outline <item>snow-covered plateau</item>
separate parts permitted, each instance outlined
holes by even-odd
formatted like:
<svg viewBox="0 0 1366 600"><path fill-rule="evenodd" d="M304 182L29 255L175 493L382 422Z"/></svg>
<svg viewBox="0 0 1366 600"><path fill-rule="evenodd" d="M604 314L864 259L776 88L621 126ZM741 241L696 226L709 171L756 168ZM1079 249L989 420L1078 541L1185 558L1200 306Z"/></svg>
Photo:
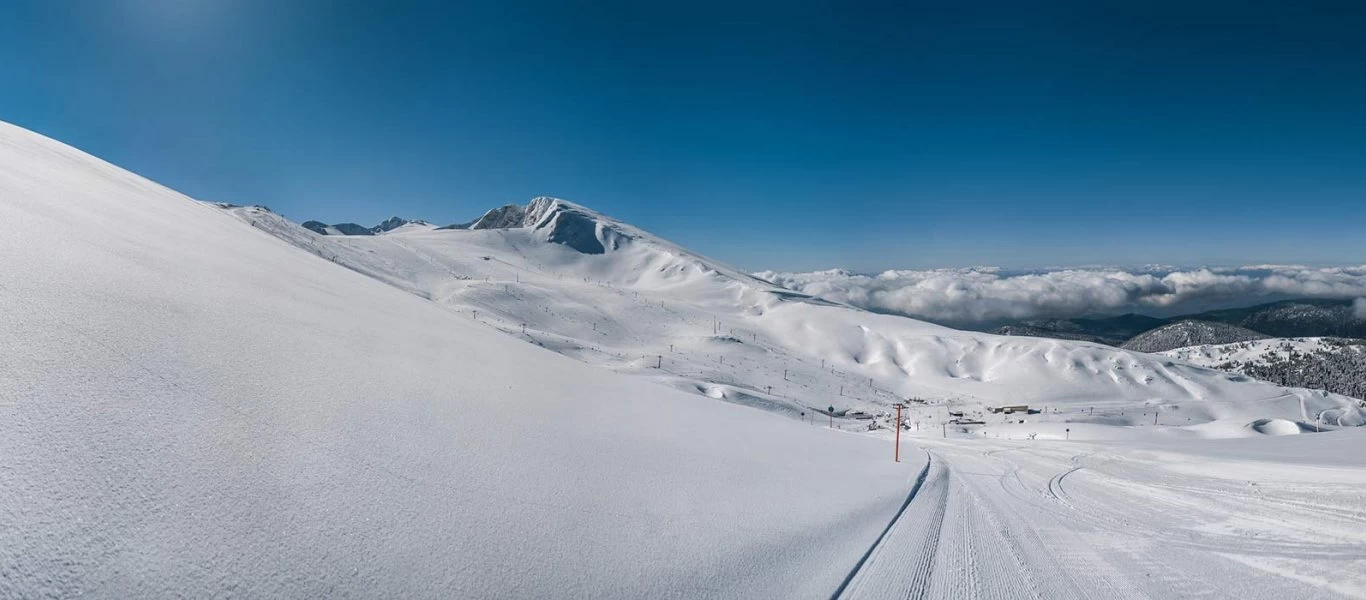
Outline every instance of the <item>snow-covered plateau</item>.
<svg viewBox="0 0 1366 600"><path fill-rule="evenodd" d="M775 286L582 206L550 197L499 209L460 228L399 218L372 228L300 225L264 208L199 202L31 131L0 126L0 472L0 597L883 598L1214 598L1366 597L1366 408L1349 396L1274 385L1190 362L1190 357L1143 354L1090 343L967 332L823 301ZM894 403L907 402L899 463L893 461Z"/></svg>

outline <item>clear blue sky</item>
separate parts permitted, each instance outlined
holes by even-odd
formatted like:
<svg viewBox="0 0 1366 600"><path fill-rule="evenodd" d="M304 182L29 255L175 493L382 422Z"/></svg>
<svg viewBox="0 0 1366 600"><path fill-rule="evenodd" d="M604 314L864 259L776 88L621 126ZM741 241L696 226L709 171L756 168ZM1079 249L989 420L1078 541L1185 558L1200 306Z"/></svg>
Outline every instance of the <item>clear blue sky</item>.
<svg viewBox="0 0 1366 600"><path fill-rule="evenodd" d="M599 209L720 259L751 269L932 267L988 264L1015 267L1093 263L1366 262L1366 6L1360 2L958 2L924 3L387 2L219 0L37 1L8 1L0 18L0 118L39 131L201 199L265 204L297 220L376 222L392 214L444 222L464 221L495 205L555 194Z"/></svg>

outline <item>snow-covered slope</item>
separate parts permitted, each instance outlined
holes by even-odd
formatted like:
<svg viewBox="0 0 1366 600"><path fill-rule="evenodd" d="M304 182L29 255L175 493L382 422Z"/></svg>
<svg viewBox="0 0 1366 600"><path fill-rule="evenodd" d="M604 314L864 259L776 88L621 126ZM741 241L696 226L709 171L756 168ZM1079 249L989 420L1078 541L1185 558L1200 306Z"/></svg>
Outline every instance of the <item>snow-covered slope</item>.
<svg viewBox="0 0 1366 600"><path fill-rule="evenodd" d="M1244 375L1279 384L1325 390L1359 399L1366 399L1366 340L1331 338L1278 338L1220 345L1203 345L1176 349L1162 354L1184 361Z"/></svg>
<svg viewBox="0 0 1366 600"><path fill-rule="evenodd" d="M544 200L541 220L504 229L405 231L365 237L322 237L263 209L202 204L40 136L0 123L0 342L0 597L350 597L981 598L1362 597L1366 581L1361 428L1295 436L1265 435L1309 431L1288 405L1349 421L1356 413L1344 398L1238 380L1172 359L1083 344L972 334L822 303L768 285L578 206ZM987 416L987 427L949 426L943 406L913 409L901 465L891 464L883 439L833 431L655 385L650 379L709 396L790 413L827 400L841 408L878 407L905 391L968 408L1001 398L1038 398L1056 408L1042 415ZM1134 427L1148 418L1158 410L1162 427ZM580 252L590 233L603 252ZM624 377L586 362L646 377Z"/></svg>
<svg viewBox="0 0 1366 600"><path fill-rule="evenodd" d="M1286 301L1252 309L1220 311L1213 313L1228 319L1238 319L1238 324L1260 332L1279 337L1315 337L1328 336L1351 337L1366 337L1366 319L1357 314L1350 301L1327 299Z"/></svg>
<svg viewBox="0 0 1366 600"><path fill-rule="evenodd" d="M370 237L329 238L317 236L266 210L234 209L240 218L314 253L417 294L525 340L589 362L648 376L674 387L795 416L835 408L837 413L888 414L891 404L911 397L924 402L925 415L941 404L981 413L989 405L1024 404L1050 407L1050 414L1039 418L1080 419L1121 426L1150 425L1152 411L1172 413L1171 424L1192 425L1223 419L1242 425L1260 418L1302 418L1302 403L1347 425L1362 423L1363 413L1352 399L1275 386L1161 357L1123 351L1097 344L959 331L902 317L875 314L789 291L688 251L640 229L564 200L540 197L524 207L510 206L490 211L469 230L440 230ZM849 419L847 427L866 425Z"/></svg>
<svg viewBox="0 0 1366 600"><path fill-rule="evenodd" d="M485 323L354 271L382 266L425 288L461 296L460 285L436 286L433 272L455 282L420 231L365 237L372 245L319 244L311 249L373 258L345 269L233 219L231 211L203 204L32 132L0 123L0 321L0 597L775 597L826 597L841 583L901 503L923 460L893 465L884 441L818 428L611 373L489 329ZM492 282L462 291L475 300L498 289ZM505 232L462 232L503 245Z"/></svg>
<svg viewBox="0 0 1366 600"><path fill-rule="evenodd" d="M1212 344L1224 344L1263 339L1270 337L1236 325L1209 321L1184 320L1141 333L1123 344L1121 348L1138 352L1161 352L1189 346Z"/></svg>
<svg viewBox="0 0 1366 600"><path fill-rule="evenodd" d="M1267 338L1224 344L1204 344L1187 346L1161 352L1160 354L1202 366L1215 367L1227 363L1265 363L1272 360L1283 359L1293 354L1301 354L1314 352L1323 348L1325 342L1334 338Z"/></svg>

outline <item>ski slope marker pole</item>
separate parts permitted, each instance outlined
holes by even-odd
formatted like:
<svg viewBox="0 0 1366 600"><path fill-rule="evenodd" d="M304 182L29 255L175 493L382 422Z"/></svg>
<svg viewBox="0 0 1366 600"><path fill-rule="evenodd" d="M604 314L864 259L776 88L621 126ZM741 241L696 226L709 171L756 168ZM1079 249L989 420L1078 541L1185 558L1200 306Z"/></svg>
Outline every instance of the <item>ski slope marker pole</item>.
<svg viewBox="0 0 1366 600"><path fill-rule="evenodd" d="M899 450L900 442L899 442L901 427L901 417L902 409L906 406L900 402L895 405L897 412L895 427L896 432L895 435L895 441L894 462L899 462Z"/></svg>

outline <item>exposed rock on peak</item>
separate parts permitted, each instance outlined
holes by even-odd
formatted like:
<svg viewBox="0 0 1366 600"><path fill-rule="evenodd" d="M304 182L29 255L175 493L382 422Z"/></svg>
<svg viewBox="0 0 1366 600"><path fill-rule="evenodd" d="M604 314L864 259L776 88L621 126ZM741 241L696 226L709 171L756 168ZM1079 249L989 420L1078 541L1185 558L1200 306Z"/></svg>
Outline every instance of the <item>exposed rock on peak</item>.
<svg viewBox="0 0 1366 600"><path fill-rule="evenodd" d="M624 232L618 223L582 206L552 197L537 197L525 206L509 204L489 211L471 225L470 229L493 229L532 228L544 235L547 241L564 245L586 254L602 254L618 248L633 237Z"/></svg>
<svg viewBox="0 0 1366 600"><path fill-rule="evenodd" d="M393 216L383 221L376 226L372 228L372 232L377 234L390 231L409 223L410 221L397 216Z"/></svg>
<svg viewBox="0 0 1366 600"><path fill-rule="evenodd" d="M505 229L525 226L524 221L526 211L524 207L513 204L508 204L488 211L482 216L474 221L468 228L476 230L489 229Z"/></svg>

